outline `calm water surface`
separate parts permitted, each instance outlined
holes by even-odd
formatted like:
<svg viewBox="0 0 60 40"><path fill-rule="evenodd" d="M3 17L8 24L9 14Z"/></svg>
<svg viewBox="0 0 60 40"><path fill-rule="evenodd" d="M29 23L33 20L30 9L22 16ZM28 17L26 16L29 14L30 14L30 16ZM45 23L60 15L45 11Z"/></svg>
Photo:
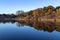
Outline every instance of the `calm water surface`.
<svg viewBox="0 0 60 40"><path fill-rule="evenodd" d="M44 28L44 24L43 27L41 26L42 24L41 25L39 24L40 26L37 25L37 26L34 24L36 27L34 27L30 24L27 23L28 25L25 25L26 23L25 24L22 23L20 24L20 23L16 22L15 23L9 23L7 22L7 23L0 23L0 40L40 40L41 39L41 40L60 40L60 32L59 31L57 31L60 28L56 27L55 29L52 25L52 28L49 27L49 28L48 27ZM57 30L56 28L58 28ZM40 27L38 28L38 27ZM40 30L39 29L40 28ZM53 25L53 24L52 24ZM56 25L55 25L56 26ZM37 27L38 26L38 27ZM47 29L46 29L47 28Z"/></svg>

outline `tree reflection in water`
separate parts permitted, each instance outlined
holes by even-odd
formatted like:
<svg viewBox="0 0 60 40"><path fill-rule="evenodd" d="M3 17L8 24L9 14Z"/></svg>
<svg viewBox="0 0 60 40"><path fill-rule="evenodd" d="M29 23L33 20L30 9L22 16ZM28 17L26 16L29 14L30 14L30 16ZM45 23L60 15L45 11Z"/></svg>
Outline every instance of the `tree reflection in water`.
<svg viewBox="0 0 60 40"><path fill-rule="evenodd" d="M25 21L18 21L18 24L21 25L22 24L23 25L27 25L34 28L38 30L41 30L49 32L53 32L55 30L60 32L60 24L59 26L60 22L37 22Z"/></svg>
<svg viewBox="0 0 60 40"><path fill-rule="evenodd" d="M34 28L38 30L41 30L49 32L53 32L55 30L60 32L60 22L38 22L34 21L36 22L26 21L21 21L9 20L3 20L5 21L0 21L0 23L5 23L3 24L8 23L12 23L12 24L16 22L16 23L18 27L23 27L21 26L27 25Z"/></svg>

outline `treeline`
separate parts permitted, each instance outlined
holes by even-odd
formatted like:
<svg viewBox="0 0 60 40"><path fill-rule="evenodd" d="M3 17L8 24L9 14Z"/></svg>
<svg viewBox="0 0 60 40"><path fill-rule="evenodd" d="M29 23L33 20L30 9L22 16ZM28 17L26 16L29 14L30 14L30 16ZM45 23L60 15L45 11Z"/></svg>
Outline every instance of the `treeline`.
<svg viewBox="0 0 60 40"><path fill-rule="evenodd" d="M2 20L9 19L17 17L17 15L11 14L0 14L0 22Z"/></svg>
<svg viewBox="0 0 60 40"><path fill-rule="evenodd" d="M26 12L22 11L17 11L18 17L25 17L29 18L33 17L36 18L40 17L47 18L45 17L50 18L54 18L55 17L60 18L60 6L54 7L50 5L51 6L41 8L37 8L37 9Z"/></svg>
<svg viewBox="0 0 60 40"><path fill-rule="evenodd" d="M16 15L14 14L0 14L0 18L24 18L29 19L30 18L31 19L36 18L34 19L39 18L43 18L41 17L46 18L60 18L60 6L54 7L50 5L51 6L40 8L36 8L38 9L31 10L27 12L25 12L22 10L20 10L16 11Z"/></svg>

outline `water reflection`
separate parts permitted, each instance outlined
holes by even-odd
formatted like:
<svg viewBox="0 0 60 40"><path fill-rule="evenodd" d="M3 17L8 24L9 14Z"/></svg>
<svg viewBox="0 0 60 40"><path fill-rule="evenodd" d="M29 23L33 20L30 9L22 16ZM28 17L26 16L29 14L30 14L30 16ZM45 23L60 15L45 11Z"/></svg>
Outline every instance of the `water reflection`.
<svg viewBox="0 0 60 40"><path fill-rule="evenodd" d="M20 27L24 26L25 25L29 25L27 26L32 27L38 30L43 30L45 33L45 31L49 32L53 32L55 30L60 32L60 22L38 22L34 21L36 22L28 21L21 21L9 20L3 20L5 21L0 21L0 23L5 23L3 24L8 23L13 23L11 24L16 23L17 26Z"/></svg>
<svg viewBox="0 0 60 40"><path fill-rule="evenodd" d="M16 22L15 20L0 20L0 23L4 23L2 24L8 23L12 23L12 24Z"/></svg>
<svg viewBox="0 0 60 40"><path fill-rule="evenodd" d="M26 21L28 22L24 21L19 21L18 24L20 28L22 24L23 25L27 25L34 28L38 30L43 30L45 33L45 31L49 32L53 32L55 30L60 32L60 22L36 22Z"/></svg>

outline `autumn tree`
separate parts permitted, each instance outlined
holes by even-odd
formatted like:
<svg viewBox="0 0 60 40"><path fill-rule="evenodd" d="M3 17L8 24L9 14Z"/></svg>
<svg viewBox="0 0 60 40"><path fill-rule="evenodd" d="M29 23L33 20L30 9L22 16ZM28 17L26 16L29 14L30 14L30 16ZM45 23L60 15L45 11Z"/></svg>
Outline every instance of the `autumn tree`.
<svg viewBox="0 0 60 40"><path fill-rule="evenodd" d="M60 16L60 6L59 6L57 7L56 8L56 16Z"/></svg>

